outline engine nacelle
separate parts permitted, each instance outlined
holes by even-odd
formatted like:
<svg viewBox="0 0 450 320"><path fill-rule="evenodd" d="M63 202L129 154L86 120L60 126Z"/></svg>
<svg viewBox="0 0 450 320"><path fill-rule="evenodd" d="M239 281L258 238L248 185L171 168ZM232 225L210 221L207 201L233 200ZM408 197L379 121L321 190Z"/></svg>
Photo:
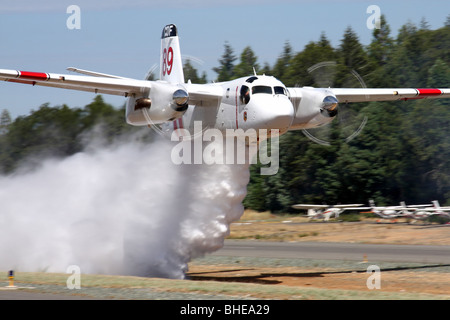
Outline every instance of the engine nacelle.
<svg viewBox="0 0 450 320"><path fill-rule="evenodd" d="M291 101L293 102L295 113L293 122L289 130L301 129L305 129L317 127L330 123L334 118L337 115L338 109L337 110L338 101L332 92L326 89L318 89L310 87L305 87L301 88L289 88L291 95L297 97Z"/></svg>
<svg viewBox="0 0 450 320"><path fill-rule="evenodd" d="M129 97L126 109L126 119L127 123L137 126L159 124L175 120L183 116L188 107L188 103L189 97L187 92L182 86L174 85L164 82L152 82L150 93L145 95Z"/></svg>

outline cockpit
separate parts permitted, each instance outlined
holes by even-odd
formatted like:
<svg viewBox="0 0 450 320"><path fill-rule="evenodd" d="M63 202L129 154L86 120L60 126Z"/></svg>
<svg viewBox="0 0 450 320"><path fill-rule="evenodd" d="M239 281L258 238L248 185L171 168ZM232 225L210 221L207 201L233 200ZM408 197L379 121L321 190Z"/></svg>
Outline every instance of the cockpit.
<svg viewBox="0 0 450 320"><path fill-rule="evenodd" d="M288 96L287 90L284 86L280 85L276 85L276 84L272 86L267 84L260 84L256 83L252 85L255 80L258 80L258 77L252 76L245 81L250 85L242 85L240 92L240 99L242 104L248 104L252 95L260 94L281 95ZM278 80L274 79L280 84L282 84ZM263 82L262 80L257 82Z"/></svg>

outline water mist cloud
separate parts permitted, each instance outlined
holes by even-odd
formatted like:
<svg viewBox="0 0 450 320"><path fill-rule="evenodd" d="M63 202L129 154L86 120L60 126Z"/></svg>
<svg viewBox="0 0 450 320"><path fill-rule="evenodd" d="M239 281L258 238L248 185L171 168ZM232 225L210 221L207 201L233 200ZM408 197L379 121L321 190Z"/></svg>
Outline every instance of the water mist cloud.
<svg viewBox="0 0 450 320"><path fill-rule="evenodd" d="M83 273L119 274L176 278L183 278L191 259L219 249L229 231L229 224L238 219L243 212L242 200L245 196L249 176L248 165L174 165L170 158L173 143L162 138L150 143L137 142L132 139L108 147L91 144L82 152L63 159L44 159L38 168L0 177L0 269L8 270L62 272L70 265L78 265Z"/></svg>

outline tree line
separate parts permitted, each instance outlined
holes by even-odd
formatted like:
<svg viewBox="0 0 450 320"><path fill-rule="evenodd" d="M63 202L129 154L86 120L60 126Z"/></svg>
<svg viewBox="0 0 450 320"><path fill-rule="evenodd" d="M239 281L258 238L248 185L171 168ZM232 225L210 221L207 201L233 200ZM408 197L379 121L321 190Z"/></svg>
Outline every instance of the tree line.
<svg viewBox="0 0 450 320"><path fill-rule="evenodd" d="M47 103L42 105L36 110L31 111L30 115L17 117L13 122L7 110L3 110L0 116L0 174L11 174L25 162L29 168L39 164L34 162L46 157L63 158L82 151L94 138L100 143L105 145L110 144L123 135L140 129L128 125L125 121L125 106L119 109L109 104L105 103L101 95L97 95L91 103L82 108L72 108L67 105L57 106L51 106Z"/></svg>
<svg viewBox="0 0 450 320"><path fill-rule="evenodd" d="M405 200L407 204L429 203L435 199L450 205L450 99L387 102L376 102L340 105L340 111L346 110L360 115L353 118L357 125L350 129L355 132L363 114L368 121L358 136L350 141L344 119L337 119L328 127L327 138L329 145L315 144L300 131L291 131L280 138L280 170L276 176L258 176L257 166L253 167L245 205L252 209L289 212L294 203L330 204L343 203L367 203L370 198L378 205L393 205ZM400 29L396 38L391 37L389 25L382 15L380 29L374 29L371 43L367 46L361 45L355 32L348 26L338 48L333 48L323 33L318 41L307 44L303 51L294 54L288 42L272 68L264 71L275 76L288 86L304 86L359 87L364 86L377 88L390 87L420 88L427 87L448 88L450 84L450 15L443 27L437 30L429 30L425 21L419 27L409 22ZM226 48L221 64L225 69L225 62L230 48ZM310 66L321 66L312 71Z"/></svg>
<svg viewBox="0 0 450 320"><path fill-rule="evenodd" d="M296 203L366 203L373 198L377 205L387 205L404 201L408 204L427 203L435 199L444 204L450 203L450 99L342 104L338 118L322 132L310 131L311 135L327 141L326 145L313 142L301 131L291 131L280 137L280 170L274 176L260 176L259 164L251 166L251 175L245 206L259 211L292 212L291 206ZM376 87L450 87L450 15L442 29L430 30L424 21L418 26L408 23L401 27L395 39L386 20L382 15L380 29L374 29L371 43L364 47L351 27L346 29L338 47L334 48L323 32L317 41L309 42L301 52L294 52L289 42L285 43L281 53L272 66L267 63L259 64L257 56L250 47L245 47L238 59L230 43L224 43L224 52L213 71L218 74L216 81L224 81L253 74L253 68L259 74L274 75L287 86ZM0 174L12 174L23 161L30 161L35 155L44 156L49 155L63 157L82 151L87 139L91 139L97 125L102 126L102 138L107 143L122 135L139 129L126 124L124 120L124 106L117 108L104 102L101 96L96 96L93 102L83 108L71 108L66 105L52 107L47 103L29 115L12 120L6 109L0 115ZM190 62L186 61L184 66L185 78L195 83L207 83L205 72L200 76ZM368 121L351 141L348 134L357 130L363 119Z"/></svg>

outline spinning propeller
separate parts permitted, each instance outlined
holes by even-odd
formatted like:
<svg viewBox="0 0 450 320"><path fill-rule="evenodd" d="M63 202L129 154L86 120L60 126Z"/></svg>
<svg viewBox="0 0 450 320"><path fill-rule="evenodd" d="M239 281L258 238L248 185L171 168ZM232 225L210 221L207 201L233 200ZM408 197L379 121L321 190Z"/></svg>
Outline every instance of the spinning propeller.
<svg viewBox="0 0 450 320"><path fill-rule="evenodd" d="M365 126L368 119L365 115L355 111L346 104L340 104L337 106L337 99L329 95L323 102L322 108L328 111L329 116L336 116L336 118L330 125L309 129L302 129L303 134L314 142L326 146L330 146L333 141L337 139L342 139L347 143L359 135ZM339 87L352 88L367 88L362 77L354 70L344 71L339 70L340 66L334 61L324 61L311 66L307 71L312 76L315 86L322 88L332 88L339 84ZM338 133L338 137L332 134L334 129Z"/></svg>

